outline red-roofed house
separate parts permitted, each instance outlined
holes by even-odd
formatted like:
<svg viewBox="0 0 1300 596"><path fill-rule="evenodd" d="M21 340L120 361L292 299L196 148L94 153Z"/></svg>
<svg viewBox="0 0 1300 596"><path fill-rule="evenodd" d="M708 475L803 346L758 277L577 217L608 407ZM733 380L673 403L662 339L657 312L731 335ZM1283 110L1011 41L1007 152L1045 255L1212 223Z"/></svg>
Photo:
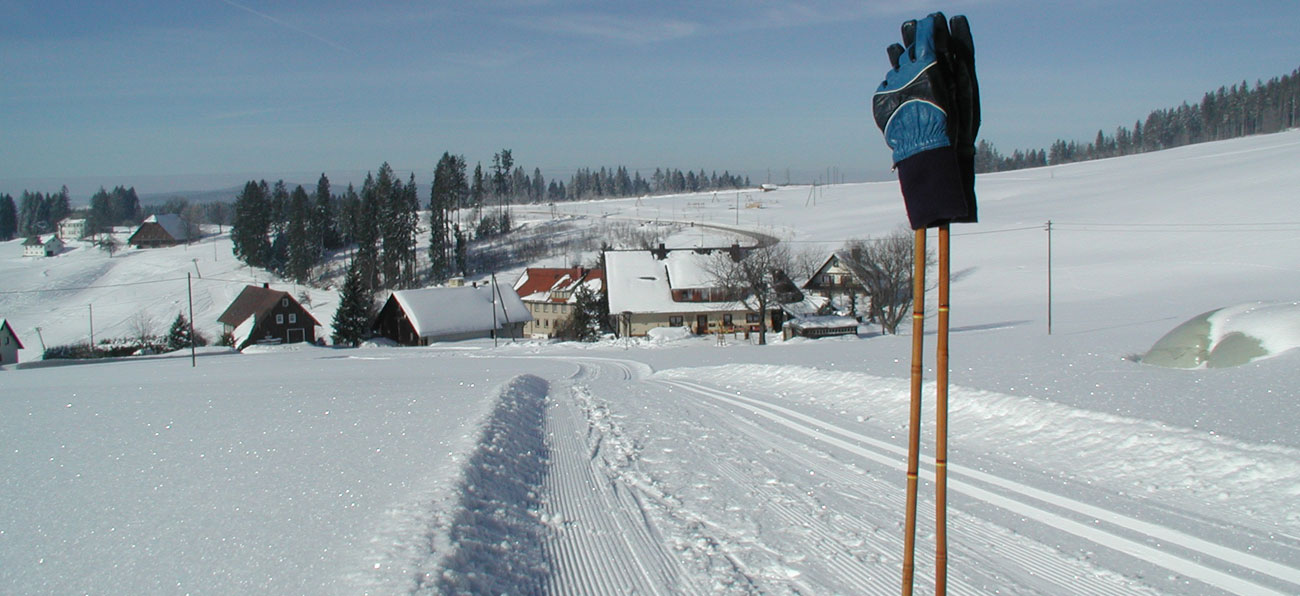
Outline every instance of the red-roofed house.
<svg viewBox="0 0 1300 596"><path fill-rule="evenodd" d="M6 319L0 319L0 364L14 364L18 362L18 355L17 351L25 348L9 324Z"/></svg>
<svg viewBox="0 0 1300 596"><path fill-rule="evenodd" d="M604 270L574 267L570 268L528 268L514 285L515 290L534 318L524 327L524 333L534 337L554 337L557 325L570 316L576 303L576 292L579 287L585 286L596 295L605 292Z"/></svg>

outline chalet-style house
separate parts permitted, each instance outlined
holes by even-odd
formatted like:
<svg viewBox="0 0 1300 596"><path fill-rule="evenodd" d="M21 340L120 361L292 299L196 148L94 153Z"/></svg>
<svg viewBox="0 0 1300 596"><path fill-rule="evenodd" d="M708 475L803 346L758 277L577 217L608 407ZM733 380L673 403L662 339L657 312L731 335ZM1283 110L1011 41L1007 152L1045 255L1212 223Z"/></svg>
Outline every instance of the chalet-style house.
<svg viewBox="0 0 1300 596"><path fill-rule="evenodd" d="M576 302L576 291L584 286L594 294L602 294L605 290L604 270L574 267L570 268L527 268L514 285L514 289L532 316L532 320L523 327L523 333L531 337L547 338L554 337L557 326L571 315Z"/></svg>
<svg viewBox="0 0 1300 596"><path fill-rule="evenodd" d="M218 319L236 338L236 348L242 350L250 344L282 344L306 342L313 344L316 340L316 327L321 325L302 305L287 292L271 289L265 284L261 286L247 285Z"/></svg>
<svg viewBox="0 0 1300 596"><path fill-rule="evenodd" d="M144 220L133 234L128 238L128 244L140 248L168 247L191 241L189 225L179 215L173 214L150 215Z"/></svg>
<svg viewBox="0 0 1300 596"><path fill-rule="evenodd" d="M805 292L821 295L828 299L834 311L854 317L864 317L870 313L870 301L864 280L866 273L843 253L837 252L830 255L802 287Z"/></svg>
<svg viewBox="0 0 1300 596"><path fill-rule="evenodd" d="M58 223L58 237L65 242L79 240L85 235L87 219L81 218L65 218Z"/></svg>
<svg viewBox="0 0 1300 596"><path fill-rule="evenodd" d="M0 365L15 364L18 362L18 350L25 348L6 319L0 319Z"/></svg>
<svg viewBox="0 0 1300 596"><path fill-rule="evenodd" d="M63 251L65 245L56 235L52 235L43 240L40 236L33 236L26 239L22 244L24 251L23 256L28 257L49 257L57 255Z"/></svg>
<svg viewBox="0 0 1300 596"><path fill-rule="evenodd" d="M372 333L392 340L400 345L421 346L436 342L495 337L521 338L524 326L533 318L512 287L491 283L455 287L441 287L396 291L389 297L372 326Z"/></svg>
<svg viewBox="0 0 1300 596"><path fill-rule="evenodd" d="M661 247L655 250L609 251L605 253L610 312L616 323L615 327L620 336L645 336L650 329L662 327L688 327L696 334L736 330L755 332L759 330L760 314L749 310L743 302L725 294L717 285L709 271L709 264L719 250L729 252L732 258L741 258L739 247L724 249L665 249ZM779 305L772 305L769 314L768 329L779 329L783 317Z"/></svg>

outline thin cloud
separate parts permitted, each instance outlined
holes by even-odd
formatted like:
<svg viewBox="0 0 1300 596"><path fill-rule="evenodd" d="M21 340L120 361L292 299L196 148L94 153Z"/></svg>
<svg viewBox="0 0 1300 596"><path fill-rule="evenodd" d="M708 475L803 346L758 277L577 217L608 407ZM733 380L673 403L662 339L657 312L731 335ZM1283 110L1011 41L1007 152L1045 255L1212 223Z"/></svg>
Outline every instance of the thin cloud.
<svg viewBox="0 0 1300 596"><path fill-rule="evenodd" d="M699 34L703 28L699 23L674 19L658 19L642 17L626 17L610 15L590 14L586 15L569 15L547 18L527 24L548 32L565 35L617 41L634 44L648 44L684 38Z"/></svg>
<svg viewBox="0 0 1300 596"><path fill-rule="evenodd" d="M338 50L351 54L356 54L356 52L348 48L321 36L246 6L229 0L220 0L224 3L301 34L316 40Z"/></svg>

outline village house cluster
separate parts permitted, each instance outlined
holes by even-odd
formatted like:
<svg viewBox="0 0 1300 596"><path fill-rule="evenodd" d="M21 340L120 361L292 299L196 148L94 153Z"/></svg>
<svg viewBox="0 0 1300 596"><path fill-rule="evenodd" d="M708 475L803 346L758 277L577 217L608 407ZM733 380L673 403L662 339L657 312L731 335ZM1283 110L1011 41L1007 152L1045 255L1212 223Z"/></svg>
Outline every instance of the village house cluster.
<svg viewBox="0 0 1300 596"><path fill-rule="evenodd" d="M467 283L455 280L447 286L393 291L370 324L371 334L408 347L475 338L554 339L576 308L580 288L608 301L609 327L619 337L644 337L657 328L685 328L695 334L754 334L760 327L789 336L818 337L856 333L867 303L863 277L842 254L831 254L807 281L785 293L791 297L758 312L753 303L731 295L719 287L709 263L720 256L743 259L749 249L737 245L715 248L667 248L662 245L652 250L609 250L604 253L605 268L527 268L512 285L491 281ZM326 334L320 321L293 294L264 285L247 285L218 318L238 349L260 344L324 343ZM190 240L189 227L175 215L150 216L131 236L130 244L142 248L177 244ZM0 325L0 364L13 364L22 345L7 321ZM60 225L60 234L75 238L78 223L73 220ZM41 250L59 251L41 244Z"/></svg>

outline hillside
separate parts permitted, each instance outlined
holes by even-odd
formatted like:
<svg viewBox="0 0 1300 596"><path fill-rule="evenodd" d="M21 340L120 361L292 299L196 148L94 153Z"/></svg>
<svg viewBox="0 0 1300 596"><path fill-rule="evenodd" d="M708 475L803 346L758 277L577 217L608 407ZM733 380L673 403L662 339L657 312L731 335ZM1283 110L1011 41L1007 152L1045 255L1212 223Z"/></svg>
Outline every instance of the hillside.
<svg viewBox="0 0 1300 596"><path fill-rule="evenodd" d="M620 340L589 344L472 341L424 348L263 348L190 360L168 358L0 371L0 504L0 593L487 593L491 592L752 594L757 593L898 593L910 338L864 331L858 337L751 345L740 339ZM1293 427L1300 414L1300 351L1280 345L1266 358L1233 368L1181 370L1142 365L1133 359L1181 322L1216 308L1259 302L1294 306L1300 298L1297 252L1300 130L1133 156L980 177L981 223L953 229L949 588L956 594L1286 594L1300 591L1300 439ZM194 273L196 321L208 332L241 285L269 280L236 264L223 236L186 247L105 254L81 246L51 259L23 259L18 243L0 243L0 311L27 344L22 360L34 361L36 326L48 344L83 340L92 304L97 337L126 333L132 315L145 310L163 325L187 304L186 273ZM729 242L726 231L703 231L692 223L761 231L803 247L830 250L849 238L889 234L905 221L895 182L605 201L518 214L530 226L557 218L596 226L624 218L683 222L671 244ZM917 582L926 591L933 559L930 401L926 401ZM313 314L328 322L335 299L329 291L310 290ZM1052 334L1047 333L1048 220L1051 231ZM926 379L933 380L933 337L926 337Z"/></svg>

